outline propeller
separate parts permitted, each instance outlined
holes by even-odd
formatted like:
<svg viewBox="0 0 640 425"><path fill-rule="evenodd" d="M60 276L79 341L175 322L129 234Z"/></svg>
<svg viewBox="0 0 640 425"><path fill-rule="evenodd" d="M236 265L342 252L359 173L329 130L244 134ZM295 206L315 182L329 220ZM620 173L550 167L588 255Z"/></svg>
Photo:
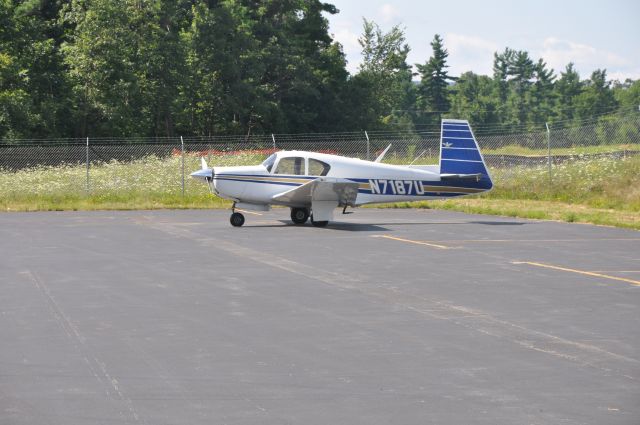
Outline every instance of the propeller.
<svg viewBox="0 0 640 425"><path fill-rule="evenodd" d="M191 176L198 179L206 181L209 185L211 190L214 190L211 186L215 175L214 168L209 168L204 157L201 157L201 169L192 173L191 172Z"/></svg>
<svg viewBox="0 0 640 425"><path fill-rule="evenodd" d="M201 170L209 170L209 168L206 161L204 157L201 157ZM212 167L210 170L211 171L211 175L206 175L205 177L208 183L209 181L209 183L213 180L214 176L214 171Z"/></svg>

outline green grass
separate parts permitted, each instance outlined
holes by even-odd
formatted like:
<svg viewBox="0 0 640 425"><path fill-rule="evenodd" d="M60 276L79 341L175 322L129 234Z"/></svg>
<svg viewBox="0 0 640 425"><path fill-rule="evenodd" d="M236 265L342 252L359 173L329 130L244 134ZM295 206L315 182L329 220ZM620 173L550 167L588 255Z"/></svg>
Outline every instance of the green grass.
<svg viewBox="0 0 640 425"><path fill-rule="evenodd" d="M388 204L387 207L400 207L445 209L474 213L537 219L545 219L606 225L630 228L640 230L640 156L617 160L608 158L591 159L556 165L552 168L551 181L546 166L530 168L519 167L491 171L496 186L491 192L473 197L440 201Z"/></svg>
<svg viewBox="0 0 640 425"><path fill-rule="evenodd" d="M552 156L570 156L579 159L593 155L612 154L622 154L623 157L626 152L640 152L640 144L627 144L623 145L610 145L580 146L557 148L552 148L550 152ZM547 157L548 153L547 149L535 149L528 147L517 145L509 145L494 149L487 147L480 147L484 156L499 155L513 155L529 157ZM392 150L385 156L383 162L388 164L405 165L411 163L421 152L409 148L410 154L403 153L399 154ZM437 150L428 154L420 156L416 162L418 164L438 164L439 159Z"/></svg>
<svg viewBox="0 0 640 425"><path fill-rule="evenodd" d="M640 151L640 144L626 144L624 145L606 145L584 146L562 147L563 148L553 147L550 151L552 156L563 156L568 155L575 156L599 154L630 151ZM484 155L511 155L534 156L547 156L548 152L547 149L534 149L518 145L508 145L496 149L486 148L481 148Z"/></svg>
<svg viewBox="0 0 640 425"><path fill-rule="evenodd" d="M519 167L491 170L495 183L494 191L476 197L451 200L392 204L386 207L435 208L487 214L601 224L640 229L640 156L616 159L603 157L579 160L553 166L551 180L546 166L530 168ZM130 162L115 161L92 166L90 170L89 191L87 192L86 169L81 164L52 167L39 167L12 172L0 170L0 209L4 211L79 210L116 210L174 208L228 208L231 203L210 195L205 185L189 177L188 173L199 168L199 158L196 154L185 157L185 195L182 194L181 161L179 156L160 158L151 156ZM237 165L254 164L262 160L264 154L215 156L210 162L219 165Z"/></svg>
<svg viewBox="0 0 640 425"><path fill-rule="evenodd" d="M492 174L495 181L495 189L484 196L488 199L542 200L567 203L603 209L614 209L633 212L640 212L640 156L622 159L598 158L553 165L550 176L546 166L531 168L514 168L503 170L495 170Z"/></svg>
<svg viewBox="0 0 640 425"><path fill-rule="evenodd" d="M464 198L453 200L442 200L427 202L418 202L408 205L404 203L400 204L387 204L386 207L397 208L416 208L439 209L463 212L467 213L493 215L531 219L563 221L567 222L586 223L619 227L640 230L640 214L632 211L596 208L582 205L556 201L493 199L485 197L477 198Z"/></svg>
<svg viewBox="0 0 640 425"><path fill-rule="evenodd" d="M183 197L181 194L153 193L129 191L119 193L97 194L88 196L80 194L22 195L11 195L5 198L0 198L0 208L4 211L54 211L77 210L134 210L157 209L194 209L217 208L229 208L231 203L208 193L200 194L188 194Z"/></svg>

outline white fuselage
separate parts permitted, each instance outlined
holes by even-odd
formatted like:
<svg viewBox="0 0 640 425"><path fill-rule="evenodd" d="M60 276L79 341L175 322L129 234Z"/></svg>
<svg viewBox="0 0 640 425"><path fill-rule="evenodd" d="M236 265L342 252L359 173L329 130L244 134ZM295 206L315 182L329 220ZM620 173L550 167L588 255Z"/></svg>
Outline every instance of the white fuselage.
<svg viewBox="0 0 640 425"><path fill-rule="evenodd" d="M321 177L345 179L359 183L359 190L353 206L374 203L411 201L456 196L484 191L478 188L459 186L443 185L440 177L438 165L406 166L392 165L333 155L302 151L279 151L262 164L253 166L215 167L209 172L213 171L213 178L209 180L213 191L221 197L238 202L261 205L280 204L288 204L272 200L277 195ZM320 163L325 165L324 174L318 174ZM288 164L297 162L298 167L286 168ZM199 177L197 171L193 177Z"/></svg>

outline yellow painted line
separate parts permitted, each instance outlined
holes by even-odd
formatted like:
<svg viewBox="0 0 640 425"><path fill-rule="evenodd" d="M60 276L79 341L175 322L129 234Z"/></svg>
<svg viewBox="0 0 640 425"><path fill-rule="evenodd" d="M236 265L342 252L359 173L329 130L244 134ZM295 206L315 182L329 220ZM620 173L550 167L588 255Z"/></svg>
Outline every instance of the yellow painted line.
<svg viewBox="0 0 640 425"><path fill-rule="evenodd" d="M451 242L462 243L466 242L471 243L481 243L485 242L492 243L506 243L529 242L575 242L608 241L640 241L640 238L600 238L598 239L533 239L482 239L460 240L448 240L445 242Z"/></svg>
<svg viewBox="0 0 640 425"><path fill-rule="evenodd" d="M372 235L372 237L375 237L389 239L397 241L405 242L419 245L423 245L432 247L440 249L451 249L452 247L437 244L421 241L412 240L400 238L386 235Z"/></svg>
<svg viewBox="0 0 640 425"><path fill-rule="evenodd" d="M636 286L640 286L640 281L624 278L593 272L573 269L540 263L535 262L519 261L512 261L511 264L526 264L534 266L576 273L596 277L604 278L608 279L621 281L625 282L630 283Z"/></svg>
<svg viewBox="0 0 640 425"><path fill-rule="evenodd" d="M612 272L619 273L640 273L640 270L592 270L591 272L599 273L603 273L608 272L608 273Z"/></svg>
<svg viewBox="0 0 640 425"><path fill-rule="evenodd" d="M255 215L262 216L263 214L251 211L240 209L236 208L235 211L243 212L244 213L251 214Z"/></svg>

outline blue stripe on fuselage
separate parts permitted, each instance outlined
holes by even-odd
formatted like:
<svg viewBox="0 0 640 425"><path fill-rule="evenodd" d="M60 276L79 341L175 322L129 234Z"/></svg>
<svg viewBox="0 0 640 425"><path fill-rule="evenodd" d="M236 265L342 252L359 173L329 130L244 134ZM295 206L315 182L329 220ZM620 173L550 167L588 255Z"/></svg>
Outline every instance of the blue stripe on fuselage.
<svg viewBox="0 0 640 425"><path fill-rule="evenodd" d="M257 183L270 184L290 186L301 186L303 183L286 182L269 180L257 180L235 177L237 178L229 177L224 177L214 176L214 180L231 181L244 182Z"/></svg>
<svg viewBox="0 0 640 425"><path fill-rule="evenodd" d="M451 197L464 195L473 193L466 193L451 192L452 189L458 189L462 190L475 189L479 192L490 189L492 185L490 180L483 176L479 181L473 180L457 180L435 181L395 179L371 179L359 178L347 179L360 184L365 184L370 187L364 188L359 188L357 193L400 196ZM214 176L214 180L269 184L293 187L299 187L305 183L290 182L274 180L274 178L301 179L311 181L317 179L317 176L292 176L278 175L279 177L272 175L218 174ZM439 192L433 191L433 187L441 187L448 191ZM461 164L480 164L478 163L473 163L461 162ZM378 189L372 191L372 183ZM469 174L476 173L470 170Z"/></svg>

